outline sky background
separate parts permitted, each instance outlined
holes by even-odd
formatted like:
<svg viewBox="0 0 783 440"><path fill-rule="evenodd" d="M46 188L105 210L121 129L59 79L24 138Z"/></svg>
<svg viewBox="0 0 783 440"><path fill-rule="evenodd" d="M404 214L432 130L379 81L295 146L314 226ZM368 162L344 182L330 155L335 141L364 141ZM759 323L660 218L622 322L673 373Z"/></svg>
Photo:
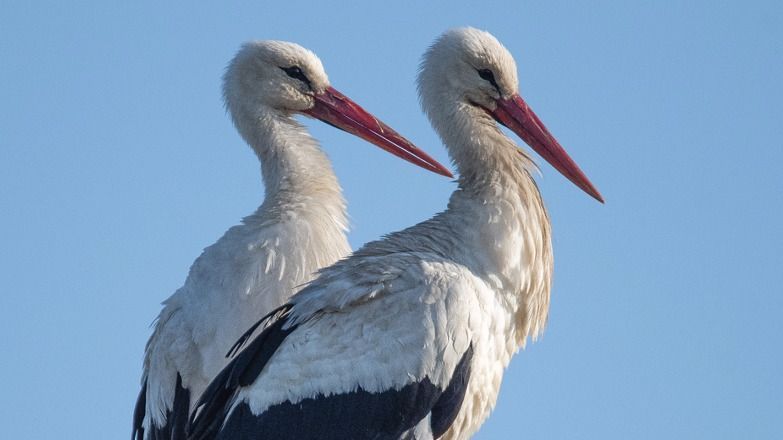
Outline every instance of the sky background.
<svg viewBox="0 0 783 440"><path fill-rule="evenodd" d="M233 129L220 100L220 80L224 67L243 40L280 39L297 42L320 55L333 85L445 163L445 150L419 110L414 84L419 57L436 36L449 27L470 25L492 31L517 59L522 94L605 196L607 205L599 205L544 163L539 182L553 222L556 266L549 323L544 337L517 355L506 372L497 407L475 439L538 439L783 438L783 298L781 254L783 247L783 7L780 2L718 1L666 2L365 2L340 4L286 2L82 2L3 1L0 5L0 321L1 424L4 438L47 439L51 438L120 439L129 437L132 408L138 391L143 349L161 302L182 284L192 261L227 229L258 207L263 195L257 159ZM425 219L444 208L455 183L418 169L323 123L306 121L333 160L350 206L353 247Z"/></svg>

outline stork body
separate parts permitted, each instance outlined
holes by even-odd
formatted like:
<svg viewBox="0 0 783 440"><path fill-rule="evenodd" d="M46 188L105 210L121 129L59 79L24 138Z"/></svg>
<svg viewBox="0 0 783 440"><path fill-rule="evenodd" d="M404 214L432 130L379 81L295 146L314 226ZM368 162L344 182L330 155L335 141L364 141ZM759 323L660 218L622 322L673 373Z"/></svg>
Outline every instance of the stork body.
<svg viewBox="0 0 783 440"><path fill-rule="evenodd" d="M266 328L224 369L203 395L189 431L190 439L399 439L468 438L477 431L494 406L505 369L514 353L542 331L547 319L553 263L549 220L531 173L536 165L499 129L493 118L509 126L571 179L600 199L600 195L519 97L514 59L491 34L468 28L449 31L436 42L424 57L419 83L422 105L460 171L459 188L452 196L446 210L427 221L364 246L352 256L322 271L320 276L269 318Z"/></svg>
<svg viewBox="0 0 783 440"><path fill-rule="evenodd" d="M347 222L345 201L329 160L303 126L291 117L294 112L306 113L366 139L398 155L420 158L418 164L440 172L444 169L397 134L330 86L320 61L314 54L295 44L275 41L263 41L246 44L228 67L224 80L224 93L227 107L239 131L260 158L266 193L264 201L257 211L229 230L195 261L183 286L165 301L146 349L141 391L134 416L134 435L141 439L184 438L185 423L196 399L227 362L225 355L229 347L258 317L281 305L320 268L333 263L351 251L346 238Z"/></svg>

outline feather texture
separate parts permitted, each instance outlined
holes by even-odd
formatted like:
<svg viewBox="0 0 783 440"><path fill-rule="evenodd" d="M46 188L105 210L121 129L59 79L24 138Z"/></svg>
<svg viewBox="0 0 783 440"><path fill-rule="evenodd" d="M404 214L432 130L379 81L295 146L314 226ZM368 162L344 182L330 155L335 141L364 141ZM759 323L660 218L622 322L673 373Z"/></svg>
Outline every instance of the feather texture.
<svg viewBox="0 0 783 440"><path fill-rule="evenodd" d="M304 127L292 118L289 111L277 109L279 105L300 105L291 101L296 85L287 84L288 79L275 64L297 62L320 88L329 85L319 59L310 52L294 44L279 42L256 42L244 46L229 67L223 80L227 107L239 131L261 160L266 196L258 210L230 229L195 260L183 286L166 300L145 350L142 393L139 397L134 417L134 435L140 439L169 438L171 430L183 430L187 422L178 416L174 428L170 416L178 413L184 401L176 396L187 395L194 397L185 401L184 414L189 414L196 399L227 363L226 350L261 316L280 306L319 269L346 255L350 249L346 239L347 220L342 193L328 159ZM275 75L267 81L258 81L258 75Z"/></svg>

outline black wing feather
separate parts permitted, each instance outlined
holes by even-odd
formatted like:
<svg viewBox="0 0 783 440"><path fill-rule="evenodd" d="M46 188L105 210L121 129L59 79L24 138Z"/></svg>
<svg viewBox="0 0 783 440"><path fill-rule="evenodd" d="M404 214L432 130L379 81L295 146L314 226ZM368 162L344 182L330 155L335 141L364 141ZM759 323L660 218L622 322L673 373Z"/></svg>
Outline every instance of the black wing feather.
<svg viewBox="0 0 783 440"><path fill-rule="evenodd" d="M134 409L133 420L132 440L143 440L144 438L143 420L145 415L146 403L147 379L145 378Z"/></svg>
<svg viewBox="0 0 783 440"><path fill-rule="evenodd" d="M271 319L275 320L279 319L288 312L289 312L292 306L288 303L273 310L261 318L254 324L242 335L240 337L230 349L226 355L226 357L232 357L238 353L241 348L260 325L266 323Z"/></svg>
<svg viewBox="0 0 783 440"><path fill-rule="evenodd" d="M182 386L182 379L178 372L177 377L174 400L172 408L167 411L166 418L166 425L162 427L158 427L152 426L149 434L150 440L186 440L185 430L187 426L190 401L190 392ZM146 407L147 380L145 379L144 383L136 404L134 412L134 417L132 439L140 440L144 440L145 432L143 426L143 420L145 415Z"/></svg>
<svg viewBox="0 0 783 440"><path fill-rule="evenodd" d="M378 392L370 392L358 387L355 391L326 395L320 394L294 403L287 401L270 407L260 414L254 414L247 402L240 402L228 418L219 420L215 439L220 440L255 440L264 439L287 440L387 440L414 439L413 429L430 413L429 426L435 439L441 437L455 420L464 400L470 375L473 350L471 345L460 359L447 386L443 389L433 384L428 377L408 384L399 389L390 389Z"/></svg>
<svg viewBox="0 0 783 440"><path fill-rule="evenodd" d="M435 438L442 436L455 420L464 399L469 378L473 352L472 343L461 358L448 385L443 390L431 383L427 376L400 389L380 392L369 392L359 388L352 392L327 396L321 395L304 399L296 404L285 402L271 407L261 414L254 415L246 402L240 403L228 417L236 392L242 387L252 384L288 335L296 329L296 325L284 328L289 323L291 306L287 305L272 312L244 334L232 351L245 343L256 328L263 322L270 319L267 327L242 351L232 360L210 384L199 400L189 422L188 440L291 439L370 439L374 440L397 439L414 427L429 413L431 427Z"/></svg>
<svg viewBox="0 0 783 440"><path fill-rule="evenodd" d="M451 380L432 409L430 422L434 439L437 439L445 433L454 421L463 403L470 377L473 352L472 343L463 355L460 361L454 371Z"/></svg>
<svg viewBox="0 0 783 440"><path fill-rule="evenodd" d="M286 304L267 315L262 321L271 318L276 319L268 326L216 376L201 396L190 418L188 429L188 438L192 440L213 439L217 434L231 406L231 399L240 387L251 384L257 377L287 336L295 330L297 326L284 327L288 322L291 306ZM251 332L244 335L237 344L242 345ZM254 331L260 322L253 326Z"/></svg>
<svg viewBox="0 0 783 440"><path fill-rule="evenodd" d="M426 377L420 381L411 383L398 390L392 389L381 392L369 392L359 388L355 391L327 396L320 394L315 397L304 399L297 403L285 402L272 406L259 415L254 414L246 402L239 403L219 432L216 440L253 440L264 439L289 440L398 440L425 418L440 394L440 390Z"/></svg>

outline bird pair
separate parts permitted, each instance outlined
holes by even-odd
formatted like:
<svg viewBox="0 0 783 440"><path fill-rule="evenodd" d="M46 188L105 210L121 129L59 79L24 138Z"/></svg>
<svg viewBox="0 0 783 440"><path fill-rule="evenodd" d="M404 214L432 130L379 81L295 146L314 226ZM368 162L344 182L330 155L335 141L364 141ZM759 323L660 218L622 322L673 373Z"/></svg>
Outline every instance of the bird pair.
<svg viewBox="0 0 783 440"><path fill-rule="evenodd" d="M501 131L496 121L509 128L576 185L601 202L598 192L519 95L514 57L490 34L470 27L446 31L425 53L418 80L422 107L443 141L460 175L446 210L424 222L366 245L347 258L345 203L331 165L315 141L291 115L301 112L350 132L430 171L449 176L450 172L383 123L331 87L318 57L291 42L265 41L245 44L230 64L224 78L225 102L236 127L261 160L266 196L261 208L231 229L196 260L183 287L166 300L146 349L141 391L134 416L134 436L140 439L407 439L470 438L488 416L496 400L503 373L513 354L543 330L547 319L553 263L549 219L531 173L535 162Z"/></svg>

